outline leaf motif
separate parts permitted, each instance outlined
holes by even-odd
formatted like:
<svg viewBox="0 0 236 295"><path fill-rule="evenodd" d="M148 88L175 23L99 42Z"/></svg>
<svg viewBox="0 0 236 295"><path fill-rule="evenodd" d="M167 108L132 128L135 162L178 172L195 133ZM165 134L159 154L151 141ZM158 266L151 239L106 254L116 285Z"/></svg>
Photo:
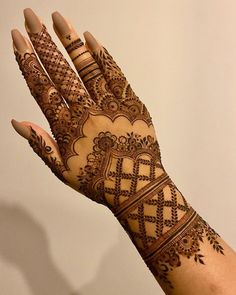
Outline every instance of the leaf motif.
<svg viewBox="0 0 236 295"><path fill-rule="evenodd" d="M194 260L197 262L202 263L200 264L205 264L202 258L205 256L201 254L195 254L195 256Z"/></svg>

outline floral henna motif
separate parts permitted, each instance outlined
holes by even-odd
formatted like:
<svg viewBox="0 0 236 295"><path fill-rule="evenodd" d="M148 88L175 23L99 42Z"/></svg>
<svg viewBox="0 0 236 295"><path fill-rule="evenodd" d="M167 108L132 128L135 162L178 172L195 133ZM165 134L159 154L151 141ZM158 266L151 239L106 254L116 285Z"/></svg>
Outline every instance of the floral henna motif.
<svg viewBox="0 0 236 295"><path fill-rule="evenodd" d="M138 102L139 104L143 104L142 103L138 97L137 97L121 70L112 57L106 49L106 48L102 47L100 50L93 53L94 58L99 65L103 72L103 74L107 82L109 87L114 95L120 100L125 101L130 100Z"/></svg>
<svg viewBox="0 0 236 295"><path fill-rule="evenodd" d="M71 156L76 154L73 147L73 143L79 138L83 136L82 129L82 125L88 117L88 109L77 104L72 115L70 111L65 104L60 94L51 82L41 66L38 62L34 53L27 53L22 56L16 52L16 58L23 75L32 94L38 103L49 122L51 127L52 133L57 141L61 155L67 160Z"/></svg>
<svg viewBox="0 0 236 295"><path fill-rule="evenodd" d="M202 243L205 236L216 251L223 254L223 249L217 240L217 234L193 210L165 172L161 162L161 157L158 143L151 136L143 137L132 132L119 137L109 132L101 132L93 140L93 150L87 157L87 165L79 172L78 179L79 185L78 190L92 199L109 207L113 212L130 237L148 266L156 278L169 287L173 287L167 275L175 268L181 266L181 257L193 258L196 263L204 264L204 257L200 251L200 242Z"/></svg>
<svg viewBox="0 0 236 295"><path fill-rule="evenodd" d="M125 77L121 71L121 70L116 64L111 56L105 48L103 48L99 51L94 53L93 56L97 63L103 71L103 76L96 77L95 80L90 81L86 86L91 94L95 93L100 95L100 97L104 97L100 101L100 105L103 111L112 118L116 117L114 113L121 113L128 118L132 122L139 119L145 121L148 126L152 124L151 118L149 113L145 106L134 93ZM112 93L113 95L109 94Z"/></svg>
<svg viewBox="0 0 236 295"><path fill-rule="evenodd" d="M34 53L26 53L23 55L15 52L17 61L29 87L31 92L49 121L52 132L57 142L66 166L70 157L76 155L74 145L83 135L83 127L88 119L90 114L108 117L113 123L116 118L121 116L126 117L132 124L139 119L146 122L148 126L152 125L150 116L146 108L132 93L130 86L124 86L127 84L126 80L119 84L114 85L113 89L116 97L109 88L102 74L96 75L86 83L87 89L91 96L87 93L76 75L57 48L44 26L39 33L29 33L32 42L45 68L50 76L51 80L41 66ZM119 98L119 93L121 93L121 86L126 88L126 100L122 102ZM67 48L69 52L79 47L77 46L78 41ZM95 96L100 98L97 104L92 100ZM82 46L81 41L78 46Z"/></svg>
<svg viewBox="0 0 236 295"><path fill-rule="evenodd" d="M107 64L111 64L112 70L116 69L117 75L114 74L115 78L107 83L99 68L100 64L96 62L92 57L87 59L83 62L82 58L79 64L78 72L84 83L91 97L87 94L75 73L70 67L68 63L59 51L47 31L44 25L39 33L34 34L30 33L30 38L44 66L60 92L69 104L79 102L77 107L84 108L80 110L80 114L83 113L85 107L90 109L91 113L101 114L110 118L112 121L119 116L125 116L132 123L138 119L145 121L148 125L152 124L150 115L144 105L133 92L118 66L116 66L111 56L105 51L104 59L103 63ZM83 42L79 39L78 39L71 42L66 48L69 54L78 49L83 47ZM87 50L81 49L81 53L86 54ZM94 99L97 104L92 103Z"/></svg>
<svg viewBox="0 0 236 295"><path fill-rule="evenodd" d="M181 266L181 256L190 259L194 259L195 263L205 264L204 257L201 253L200 245L206 240L211 244L214 251L224 255L224 249L217 240L219 236L192 208L175 227L171 229L169 233L168 232L169 241L165 242L167 235L162 237L161 241L156 245L156 252L155 250L144 259L146 263L156 278L170 288L173 290L174 286L168 278L169 273L176 268ZM161 247L161 242L164 244Z"/></svg>
<svg viewBox="0 0 236 295"><path fill-rule="evenodd" d="M132 204L116 215L121 224L128 234L149 268L157 279L166 286L173 288L172 284L168 277L169 273L177 267L181 266L181 257L185 257L189 259L193 257L196 263L204 264L204 257L201 253L200 244L204 242L203 237L210 243L215 251L224 255L223 248L219 243L217 239L218 235L215 232L189 205L181 193L172 182L167 180L167 183L164 182L162 186L160 185L151 189L146 189L146 192L136 204Z"/></svg>
<svg viewBox="0 0 236 295"><path fill-rule="evenodd" d="M48 167L50 168L54 175L56 175L60 180L66 184L67 184L66 181L63 176L63 173L66 169L63 164L58 161L55 156L52 155L53 151L50 146L48 146L41 136L37 135L37 134L33 128L31 126L31 134L29 140L28 140L31 147L33 148L34 152L40 156Z"/></svg>
<svg viewBox="0 0 236 295"><path fill-rule="evenodd" d="M93 151L87 155L87 164L84 168L80 168L80 172L78 176L78 181L79 185L78 190L79 191L100 203L106 204L114 211L119 207L121 203L134 195L137 190L154 180L164 173L163 167L161 163L161 158L159 146L156 140L152 136L142 137L132 132L122 136L117 137L109 132L100 132L94 140Z"/></svg>

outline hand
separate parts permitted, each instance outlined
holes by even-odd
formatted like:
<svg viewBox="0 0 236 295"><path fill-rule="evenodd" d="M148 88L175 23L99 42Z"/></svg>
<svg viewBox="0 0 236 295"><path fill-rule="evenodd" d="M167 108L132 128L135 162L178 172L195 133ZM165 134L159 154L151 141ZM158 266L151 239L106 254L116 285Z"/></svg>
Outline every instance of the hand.
<svg viewBox="0 0 236 295"><path fill-rule="evenodd" d="M78 77L55 45L45 27L31 9L24 10L26 22L26 29L33 45L16 30L12 32L15 53L17 61L30 90L49 122L55 140L37 125L27 122L19 123L13 120L13 127L27 139L34 150L52 170L56 176L71 187L98 202L105 204L114 209L134 195L142 188L151 182L163 180L163 176L166 176L161 161L159 148L150 116L145 106L134 93L122 72L105 48L101 46L89 32L84 33L86 44L85 46L70 24L57 12L52 14L55 31L69 54L78 72ZM40 60L45 69L40 64Z"/></svg>
<svg viewBox="0 0 236 295"><path fill-rule="evenodd" d="M52 14L55 31L71 58L79 75L75 74L52 40L45 27L31 9L25 9L25 15L27 32L33 45L15 29L12 33L16 58L32 94L48 120L55 140L41 128L30 122L12 122L16 131L26 138L34 150L52 170L55 175L65 183L91 199L109 207L126 230L153 274L163 284L163 288L174 288L168 275L170 271L182 265L182 261L192 258L196 263L204 264L204 256L199 245L205 241L211 244L214 251L223 254L223 248L218 241L218 236L187 202L165 171L161 161L160 151L150 116L144 105L134 93L120 69L105 48L87 31L84 35L86 42L85 46L71 25L57 12Z"/></svg>

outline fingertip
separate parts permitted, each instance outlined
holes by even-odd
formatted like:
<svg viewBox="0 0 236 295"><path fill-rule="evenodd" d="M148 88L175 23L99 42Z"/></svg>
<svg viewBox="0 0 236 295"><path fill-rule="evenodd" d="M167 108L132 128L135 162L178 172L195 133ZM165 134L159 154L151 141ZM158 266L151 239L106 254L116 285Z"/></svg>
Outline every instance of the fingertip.
<svg viewBox="0 0 236 295"><path fill-rule="evenodd" d="M24 16L25 20L25 26L28 33L38 33L42 30L42 26L43 26L42 22L38 16L36 14L31 8L25 8L23 11Z"/></svg>
<svg viewBox="0 0 236 295"><path fill-rule="evenodd" d="M23 10L23 14L26 15L30 13L31 14L35 12L30 8L28 7L24 9Z"/></svg>
<svg viewBox="0 0 236 295"><path fill-rule="evenodd" d="M101 47L97 40L95 38L89 31L85 31L83 34L86 41L86 43L90 49L91 51L95 51L99 48Z"/></svg>
<svg viewBox="0 0 236 295"><path fill-rule="evenodd" d="M12 37L20 31L16 28L15 28L11 30L11 34L12 38L14 38Z"/></svg>
<svg viewBox="0 0 236 295"><path fill-rule="evenodd" d="M54 13L53 11L51 15L53 20L55 18L58 16L62 16L58 11L54 11Z"/></svg>
<svg viewBox="0 0 236 295"><path fill-rule="evenodd" d="M14 123L17 122L19 122L14 119L11 119L11 123L14 128Z"/></svg>
<svg viewBox="0 0 236 295"><path fill-rule="evenodd" d="M54 29L56 29L57 33L59 33L60 36L65 36L71 33L72 31L72 27L68 21L57 11L56 11L52 13L52 17Z"/></svg>
<svg viewBox="0 0 236 295"><path fill-rule="evenodd" d="M30 127L25 125L21 122L16 121L18 120L13 119L12 118L11 123L16 132L20 135L28 140L30 136L31 132Z"/></svg>

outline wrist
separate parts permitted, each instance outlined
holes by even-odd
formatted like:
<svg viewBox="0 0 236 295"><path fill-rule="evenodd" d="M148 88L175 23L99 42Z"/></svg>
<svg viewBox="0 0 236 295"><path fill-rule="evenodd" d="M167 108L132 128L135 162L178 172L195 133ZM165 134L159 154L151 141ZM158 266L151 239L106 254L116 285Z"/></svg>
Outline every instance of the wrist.
<svg viewBox="0 0 236 295"><path fill-rule="evenodd" d="M128 200L123 203L113 212L115 216L128 233L141 255L144 256L149 255L151 250L150 247L156 247L152 245L159 244L164 235L170 233L182 223L185 224L192 215L194 211L174 184L168 175L165 172L161 177L149 183Z"/></svg>
<svg viewBox="0 0 236 295"><path fill-rule="evenodd" d="M168 176L167 173L157 180L142 188L142 192L138 192L129 203L124 204L114 213L117 218L130 237L148 267L161 285L168 289L173 287L169 274L174 269L181 266L184 258L191 259L197 263L204 264L204 256L201 251L200 246L203 241L208 241L216 252L223 254L223 249L217 240L218 236L216 233L197 213L187 202L184 197Z"/></svg>

